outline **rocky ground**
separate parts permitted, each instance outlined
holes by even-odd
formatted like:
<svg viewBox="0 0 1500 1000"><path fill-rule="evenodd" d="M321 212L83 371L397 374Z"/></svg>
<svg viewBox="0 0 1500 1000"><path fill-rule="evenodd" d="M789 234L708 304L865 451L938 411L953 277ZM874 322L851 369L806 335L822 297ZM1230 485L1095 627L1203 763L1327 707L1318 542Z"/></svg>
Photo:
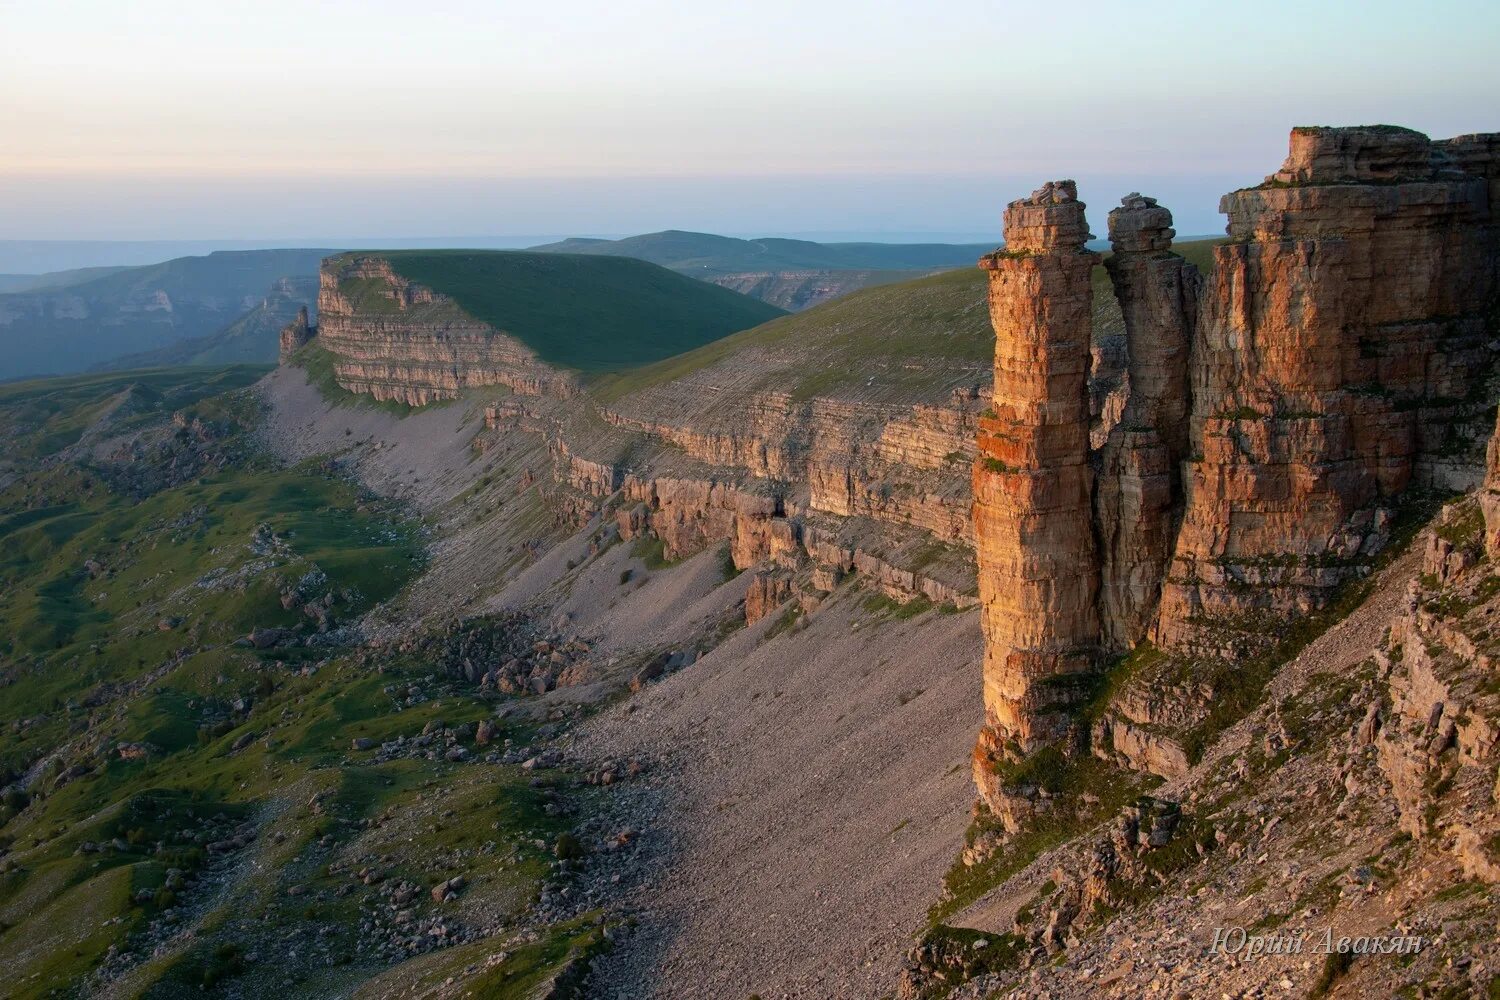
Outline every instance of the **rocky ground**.
<svg viewBox="0 0 1500 1000"><path fill-rule="evenodd" d="M475 457L457 444L470 438L475 414L461 402L401 419L377 408L333 411L296 370L282 369L263 384L273 417L263 439L291 459L333 452L364 481L430 511L442 556L387 618L440 608L542 622L538 636L589 667L557 683L570 666L557 667L536 706L612 706L581 724L555 723L550 743L575 777L599 791L573 819L585 853L568 896L543 901L538 918L573 920L580 904L599 905L631 924L595 964L587 995L608 997L729 996L874 996L891 989L898 962L969 822L968 730L946 722L977 715L979 638L974 612L909 611L850 580L810 613L789 617L778 608L745 629L742 603L754 574L725 572L723 554L714 550L656 569L598 525L580 531L539 524L537 554L479 591L444 562L501 557L516 540L507 520L466 520L446 504L485 478L519 473L503 448ZM422 644L423 654L462 664L475 639ZM470 660L502 665L493 682L514 683L503 667L512 653L485 649ZM410 752L386 743L376 754ZM508 489L496 494L503 519Z"/></svg>
<svg viewBox="0 0 1500 1000"><path fill-rule="evenodd" d="M571 752L594 756L646 755L656 762L645 791L634 796L650 818L643 866L629 875L622 902L640 921L632 934L596 967L594 995L603 997L760 996L872 997L890 989L893 970L963 833L971 797L964 761L965 735L945 721L977 712L978 692L971 682L980 648L973 612L948 616L935 611L902 622L865 609L860 593L850 590L827 601L796 632L767 639L772 619L745 631L694 665L585 724Z"/></svg>
<svg viewBox="0 0 1500 1000"><path fill-rule="evenodd" d="M1467 622L1484 622L1493 588L1489 567L1475 564L1478 539L1471 525L1456 580L1442 581L1437 570L1456 548L1431 531L1384 571L1368 598L1276 675L1260 708L1225 732L1185 776L1161 785L1061 847L1047 851L945 922L950 929L912 953L905 994L998 997L1492 996L1500 981L1495 831L1492 696L1476 695L1455 677L1494 687L1471 657L1461 666L1448 639L1448 680L1439 686L1419 661L1443 662L1443 610L1462 609ZM1462 703L1465 729L1441 724L1441 708ZM1003 841L988 848L998 856L1021 845ZM1420 629L1426 637L1415 654L1412 634ZM1461 518L1462 505L1435 528Z"/></svg>

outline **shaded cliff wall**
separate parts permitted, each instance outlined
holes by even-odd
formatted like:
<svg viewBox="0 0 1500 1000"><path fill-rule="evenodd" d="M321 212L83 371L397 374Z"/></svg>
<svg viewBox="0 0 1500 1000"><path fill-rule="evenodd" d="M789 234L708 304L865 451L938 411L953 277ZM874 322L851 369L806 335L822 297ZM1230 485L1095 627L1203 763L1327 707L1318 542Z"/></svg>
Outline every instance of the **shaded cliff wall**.
<svg viewBox="0 0 1500 1000"><path fill-rule="evenodd" d="M1101 546L1100 611L1106 646L1115 654L1129 650L1145 636L1157 606L1182 494L1180 468L1188 443L1188 356L1195 323L1201 279L1196 268L1171 251L1172 214L1154 200L1133 193L1108 215L1113 255L1105 262L1125 322L1128 390L1120 417L1100 449L1095 518Z"/></svg>

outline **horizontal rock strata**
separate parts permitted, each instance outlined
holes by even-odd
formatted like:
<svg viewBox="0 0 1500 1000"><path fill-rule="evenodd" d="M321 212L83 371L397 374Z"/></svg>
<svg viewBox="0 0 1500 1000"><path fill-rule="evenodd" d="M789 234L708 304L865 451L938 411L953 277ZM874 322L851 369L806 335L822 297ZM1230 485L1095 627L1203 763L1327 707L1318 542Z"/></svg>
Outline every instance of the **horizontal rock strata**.
<svg viewBox="0 0 1500 1000"><path fill-rule="evenodd" d="M1058 682L1149 639L1173 658L1235 661L1270 650L1291 620L1325 609L1344 585L1364 575L1391 537L1405 493L1414 487L1466 490L1480 480L1479 445L1490 436L1488 381L1494 369L1500 256L1496 248L1497 136L1474 135L1436 143L1411 130L1383 127L1295 129L1285 164L1262 184L1224 196L1230 241L1216 248L1213 272L1201 277L1171 251L1171 214L1151 199L1132 194L1110 216L1110 275L1126 328L1122 401L1115 424L1096 423L1090 451L1080 404L1089 360L1078 349L1077 316L1088 309L1083 212L1070 185L1053 184L1007 209L1007 248L981 262L990 269L996 346L995 413L981 418L974 481L980 592L985 609L987 717L975 764L1048 740L1083 737L1061 715L1088 685ZM1094 749L1169 776L1187 763L1150 700L1123 692L1093 722ZM1500 538L1499 484L1481 496L1489 539ZM991 767L976 767L982 793L999 809L1007 806ZM1490 483L1500 483L1500 462L1492 445Z"/></svg>
<svg viewBox="0 0 1500 1000"><path fill-rule="evenodd" d="M343 389L416 406L457 397L465 388L502 384L519 393L569 395L576 387L576 378L540 362L533 351L521 342L469 316L448 298L405 280L380 257L354 254L327 258L320 271L318 342L333 356L335 379Z"/></svg>
<svg viewBox="0 0 1500 1000"><path fill-rule="evenodd" d="M1493 362L1493 236L1486 179L1460 172L1426 137L1406 129L1295 129L1287 162L1264 185L1225 196L1231 242L1217 249L1191 354L1192 410L1183 520L1163 595L1156 642L1175 651L1232 657L1256 650L1275 632L1267 624L1326 606L1336 588L1361 573L1361 560L1383 545L1398 497L1413 483L1466 488L1474 483L1444 473L1445 458L1488 433L1474 424L1486 401L1485 379Z"/></svg>
<svg viewBox="0 0 1500 1000"><path fill-rule="evenodd" d="M1071 680L1095 667L1100 637L1097 597L1099 570L1092 526L1092 471L1089 464L1090 411L1087 383L1091 358L1092 270L1099 257L1083 246L1090 235L1074 183L1051 183L1025 199L1011 203L1005 212L1006 249L980 261L990 274L989 303L997 339L991 409L979 418L978 456L973 471L974 514L985 649L984 680L987 721L974 764L982 783L991 762L1004 754L1000 744L1013 738L1023 749L1060 735L1066 721L1056 713L1070 704Z"/></svg>

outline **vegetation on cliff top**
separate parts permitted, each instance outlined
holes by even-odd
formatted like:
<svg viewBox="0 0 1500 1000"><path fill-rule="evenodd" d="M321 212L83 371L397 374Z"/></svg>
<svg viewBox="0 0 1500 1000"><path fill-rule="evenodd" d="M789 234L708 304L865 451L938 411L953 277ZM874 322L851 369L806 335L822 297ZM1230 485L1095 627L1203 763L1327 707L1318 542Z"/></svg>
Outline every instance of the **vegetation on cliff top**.
<svg viewBox="0 0 1500 1000"><path fill-rule="evenodd" d="M973 381L973 373L992 364L994 339L986 299L986 273L973 266L912 280L864 289L802 312L782 317L650 365L600 380L595 395L611 402L638 391L680 379L729 360L742 352L753 351L762 388L783 390L800 399L859 390L873 380L881 392L898 391L904 395L938 392ZM1122 332L1107 273L1102 267L1094 270L1095 337ZM1221 240L1185 241L1174 249L1205 271L1212 266L1212 250Z"/></svg>
<svg viewBox="0 0 1500 1000"><path fill-rule="evenodd" d="M645 261L628 258L508 251L443 250L379 252L404 279L449 297L468 314L523 341L547 363L588 373L610 372L661 360L783 315L783 311L760 300L684 276Z"/></svg>

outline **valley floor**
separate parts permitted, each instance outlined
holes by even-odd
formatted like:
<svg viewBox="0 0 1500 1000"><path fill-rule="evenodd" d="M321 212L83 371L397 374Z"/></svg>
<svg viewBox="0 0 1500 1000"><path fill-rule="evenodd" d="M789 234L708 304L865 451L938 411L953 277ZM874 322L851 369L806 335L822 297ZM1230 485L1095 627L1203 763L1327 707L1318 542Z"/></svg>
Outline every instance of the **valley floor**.
<svg viewBox="0 0 1500 1000"><path fill-rule="evenodd" d="M655 784L657 845L625 897L641 925L601 966L596 977L600 997L874 997L884 994L962 838L973 794L966 764L970 731L952 720L976 717L980 709L976 684L980 640L973 612L948 617L933 611L908 622L881 622L849 594L834 597L816 611L805 629L764 642L768 618L692 666L583 726L576 749L596 756L647 756L664 764Z"/></svg>
<svg viewBox="0 0 1500 1000"><path fill-rule="evenodd" d="M587 993L601 997L873 997L887 992L967 827L973 792L967 764L973 726L955 720L978 720L981 643L975 611L898 616L851 582L790 630L774 615L734 633L692 665L613 703L561 738L570 761L649 760L647 775L614 794L600 829L636 829L634 860L620 872L612 904L635 923L597 963ZM449 501L513 459L472 455L467 444L479 428L476 408L458 402L401 418L375 407L331 409L297 369L283 368L266 379L262 396L272 405L264 438L289 459L339 451L366 484L432 512L438 553L395 612L435 615L520 608L556 617L597 652L625 660L644 651L683 647L743 598L747 575L724 580L713 551L653 572L619 544L575 571L570 563L588 557L586 538L557 531L537 559L500 578L491 570L520 539L503 520L472 521L454 514ZM593 700L586 690L560 689L546 696L551 703ZM642 583L622 589L619 575L628 570Z"/></svg>

